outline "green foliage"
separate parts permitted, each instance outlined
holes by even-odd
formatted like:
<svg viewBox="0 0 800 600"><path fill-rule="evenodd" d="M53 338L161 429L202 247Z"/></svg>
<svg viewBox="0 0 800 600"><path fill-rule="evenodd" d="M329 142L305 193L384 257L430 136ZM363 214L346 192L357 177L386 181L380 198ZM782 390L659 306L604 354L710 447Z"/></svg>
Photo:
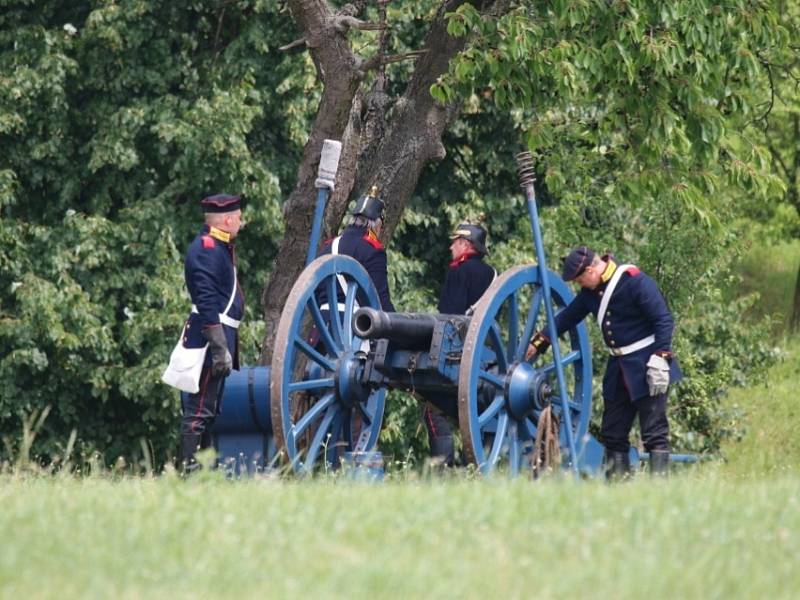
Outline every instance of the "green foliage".
<svg viewBox="0 0 800 600"><path fill-rule="evenodd" d="M436 94L451 97L479 90L489 95L500 108L526 110L525 123L529 145L546 165L545 184L560 198L567 188L575 192L574 168L597 175L595 196L602 191L632 198L677 192L691 210L706 211L709 197L728 183L762 196L777 191L781 183L769 174L769 153L740 134L744 120L752 118L765 98L768 75L761 61L786 47L788 33L771 5L740 0L723 7L712 1L688 0L666 4L659 2L558 2L546 5L524 2L500 19L483 18L467 3L451 16L450 29L453 34L472 34L474 42L451 66L450 74L439 83Z"/></svg>
<svg viewBox="0 0 800 600"><path fill-rule="evenodd" d="M53 407L32 453L45 458L57 455L73 429L84 452L99 448L108 459L135 451L142 439L150 440L160 461L174 453L178 394L158 381L188 309L183 281L182 252L199 227L201 215L194 202L211 192L223 190L245 194L247 227L240 237L239 263L249 304L242 348L246 363L257 357L258 298L282 230L279 177L292 180L298 148L290 140L307 122L307 111L280 110L309 96L294 76L305 69L279 53L276 46L292 40L287 15L276 12L272 1L196 2L185 8L167 2L138 0L119 3L83 3L67 8L53 2L28 3L6 2L0 17L0 194L0 268L2 272L0 332L4 350L0 360L0 429L7 433L20 431L24 415L48 406Z"/></svg>

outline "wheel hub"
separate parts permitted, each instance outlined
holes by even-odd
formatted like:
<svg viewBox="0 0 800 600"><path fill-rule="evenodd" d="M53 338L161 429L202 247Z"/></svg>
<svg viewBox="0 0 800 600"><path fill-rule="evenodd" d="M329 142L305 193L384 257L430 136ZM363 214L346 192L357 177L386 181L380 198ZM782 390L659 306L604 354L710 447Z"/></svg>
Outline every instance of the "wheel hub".
<svg viewBox="0 0 800 600"><path fill-rule="evenodd" d="M345 406L352 407L359 403L367 402L372 390L361 382L367 355L360 351L350 351L344 353L338 360L334 377L337 400Z"/></svg>
<svg viewBox="0 0 800 600"><path fill-rule="evenodd" d="M521 419L535 410L540 410L546 406L552 393L546 377L542 372L535 369L527 362L519 362L511 365L506 378L505 394L509 411L515 418Z"/></svg>

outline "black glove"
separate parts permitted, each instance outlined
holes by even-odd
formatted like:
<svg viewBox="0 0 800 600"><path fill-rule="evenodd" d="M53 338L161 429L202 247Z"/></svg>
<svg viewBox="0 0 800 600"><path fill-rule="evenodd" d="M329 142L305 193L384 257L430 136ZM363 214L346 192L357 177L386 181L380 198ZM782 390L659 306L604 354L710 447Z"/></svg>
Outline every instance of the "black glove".
<svg viewBox="0 0 800 600"><path fill-rule="evenodd" d="M226 377L229 375L232 369L232 358L228 348L223 326L219 325L206 328L202 330L202 334L209 344L209 348L212 354L211 372L212 376L222 375Z"/></svg>
<svg viewBox="0 0 800 600"><path fill-rule="evenodd" d="M529 346L526 352L526 360L529 361L547 350L550 345L550 341L548 337L542 333L539 332L534 335L529 344Z"/></svg>

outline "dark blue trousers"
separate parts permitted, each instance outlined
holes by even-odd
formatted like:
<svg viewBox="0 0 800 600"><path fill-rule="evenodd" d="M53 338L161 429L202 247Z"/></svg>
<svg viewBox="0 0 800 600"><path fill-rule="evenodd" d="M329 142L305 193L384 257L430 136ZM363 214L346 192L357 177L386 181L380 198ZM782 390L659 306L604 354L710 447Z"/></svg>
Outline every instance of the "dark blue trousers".
<svg viewBox="0 0 800 600"><path fill-rule="evenodd" d="M181 394L182 404L181 435L181 459L187 463L193 462L195 453L198 447L204 449L212 446L211 429L216 418L220 411L225 381L225 377L221 375L211 376L211 367L205 367L201 374L199 391L194 394Z"/></svg>
<svg viewBox="0 0 800 600"><path fill-rule="evenodd" d="M629 435L636 415L639 419L642 439L645 449L649 452L657 450L669 451L669 428L667 418L667 393L631 400L630 395L624 384L624 378L620 376L613 396L604 398L604 407L602 416L601 435L603 444L608 452L628 452L630 448Z"/></svg>
<svg viewBox="0 0 800 600"><path fill-rule="evenodd" d="M458 417L457 406L457 399L454 395L450 396L445 394L437 397L432 397L424 404L422 417L428 434L430 453L431 457L441 461L445 465L450 467L454 466L455 461L453 435L451 419L457 421Z"/></svg>

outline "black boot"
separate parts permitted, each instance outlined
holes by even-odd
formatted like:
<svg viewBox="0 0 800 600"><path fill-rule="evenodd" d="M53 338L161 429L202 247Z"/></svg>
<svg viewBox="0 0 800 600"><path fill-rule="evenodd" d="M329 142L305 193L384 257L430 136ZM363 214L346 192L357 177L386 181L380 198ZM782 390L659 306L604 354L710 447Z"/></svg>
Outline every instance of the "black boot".
<svg viewBox="0 0 800 600"><path fill-rule="evenodd" d="M630 457L628 452L621 452L615 451L606 453L606 479L609 481L616 481L626 479L630 476L631 467L630 464Z"/></svg>
<svg viewBox="0 0 800 600"><path fill-rule="evenodd" d="M670 463L670 455L669 451L661 450L655 450L650 452L649 464L650 466L650 476L656 476L667 477L669 473Z"/></svg>
<svg viewBox="0 0 800 600"><path fill-rule="evenodd" d="M431 436L429 439L431 457L436 465L453 468L454 464L454 446L453 437L451 436L441 436L435 437Z"/></svg>
<svg viewBox="0 0 800 600"><path fill-rule="evenodd" d="M195 454L201 443L201 434L181 434L181 446L179 470L188 474L199 467L195 459Z"/></svg>

